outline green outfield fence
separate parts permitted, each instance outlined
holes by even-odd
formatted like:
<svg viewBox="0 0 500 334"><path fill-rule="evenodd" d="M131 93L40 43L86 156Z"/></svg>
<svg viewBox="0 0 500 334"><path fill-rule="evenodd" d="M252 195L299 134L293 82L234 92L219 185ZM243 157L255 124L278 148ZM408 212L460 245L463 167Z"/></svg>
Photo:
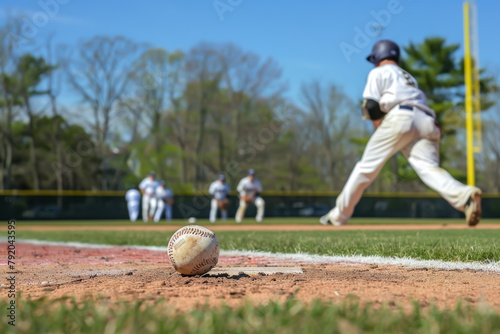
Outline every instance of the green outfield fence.
<svg viewBox="0 0 500 334"><path fill-rule="evenodd" d="M124 198L125 191L65 191L61 192L53 191L0 191L0 219L35 220L121 219L128 218L127 206ZM409 193L405 194L383 193L371 194L367 193L361 200L354 213L354 217L422 218L461 218L463 214L455 210L444 200L434 193ZM318 217L326 213L335 203L337 192L264 192L262 196L266 202L265 217ZM184 192L176 194L173 209L173 218L186 218L191 217L208 218L210 207L210 199L207 193ZM483 218L500 218L500 194L484 194L483 199ZM229 216L234 217L238 204L236 193L230 197ZM247 216L255 216L255 207L250 206L247 212Z"/></svg>

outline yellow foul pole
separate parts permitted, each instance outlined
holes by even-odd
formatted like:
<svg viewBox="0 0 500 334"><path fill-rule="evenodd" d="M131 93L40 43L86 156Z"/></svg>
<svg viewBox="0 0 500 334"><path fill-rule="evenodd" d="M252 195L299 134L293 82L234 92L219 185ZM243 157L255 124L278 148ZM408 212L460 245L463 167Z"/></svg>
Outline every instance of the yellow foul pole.
<svg viewBox="0 0 500 334"><path fill-rule="evenodd" d="M465 91L465 101L466 123L466 136L467 158L467 183L474 186L475 184L474 148L473 139L473 124L472 111L473 107L472 102L472 65L471 58L470 35L470 15L469 2L464 2L463 11L464 9L464 43L465 57L464 61Z"/></svg>

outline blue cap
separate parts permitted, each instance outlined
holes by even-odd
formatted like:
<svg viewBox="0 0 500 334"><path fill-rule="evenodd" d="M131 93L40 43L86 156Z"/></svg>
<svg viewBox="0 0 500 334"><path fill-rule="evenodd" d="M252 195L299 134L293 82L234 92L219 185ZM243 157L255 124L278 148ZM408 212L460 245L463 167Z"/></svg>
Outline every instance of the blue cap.
<svg viewBox="0 0 500 334"><path fill-rule="evenodd" d="M160 180L162 181L159 181L159 184L163 186L165 185L165 181L164 180Z"/></svg>
<svg viewBox="0 0 500 334"><path fill-rule="evenodd" d="M221 173L218 175L218 180L225 180L225 175Z"/></svg>
<svg viewBox="0 0 500 334"><path fill-rule="evenodd" d="M154 171L151 171L147 174L150 176L155 176L156 175Z"/></svg>
<svg viewBox="0 0 500 334"><path fill-rule="evenodd" d="M255 175L255 170L253 169L249 169L248 171L248 175Z"/></svg>

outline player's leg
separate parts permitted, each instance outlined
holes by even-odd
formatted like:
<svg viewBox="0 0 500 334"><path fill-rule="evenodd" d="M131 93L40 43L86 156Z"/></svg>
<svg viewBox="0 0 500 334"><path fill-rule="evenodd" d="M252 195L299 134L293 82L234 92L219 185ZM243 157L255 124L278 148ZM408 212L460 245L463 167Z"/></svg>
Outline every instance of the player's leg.
<svg viewBox="0 0 500 334"><path fill-rule="evenodd" d="M160 199L161 200L157 200L157 205L154 215L154 222L156 223L160 221L163 211L165 205L164 201Z"/></svg>
<svg viewBox="0 0 500 334"><path fill-rule="evenodd" d="M149 209L150 197L147 195L143 195L142 198L142 217L144 222L146 223L148 222L149 214Z"/></svg>
<svg viewBox="0 0 500 334"><path fill-rule="evenodd" d="M169 221L173 220L172 219L172 204L168 203L167 205L166 203L165 210L166 220Z"/></svg>
<svg viewBox="0 0 500 334"><path fill-rule="evenodd" d="M150 207L149 214L149 220L153 220L154 215L156 210L157 203L157 199L155 197L151 197L149 203Z"/></svg>
<svg viewBox="0 0 500 334"><path fill-rule="evenodd" d="M128 205L128 208L130 220L131 222L135 222L137 219L139 212L139 203L137 202Z"/></svg>
<svg viewBox="0 0 500 334"><path fill-rule="evenodd" d="M219 207L221 211L221 216L223 221L227 220L228 213L227 211L229 203L228 199L227 198L219 202Z"/></svg>
<svg viewBox="0 0 500 334"><path fill-rule="evenodd" d="M264 214L265 202L261 197L257 197L254 202L257 208L257 212L256 219L257 222L261 222L263 219Z"/></svg>
<svg viewBox="0 0 500 334"><path fill-rule="evenodd" d="M132 205L129 203L127 203L127 208L129 216L130 221L133 222L133 205Z"/></svg>
<svg viewBox="0 0 500 334"><path fill-rule="evenodd" d="M237 223L239 223L243 220L245 212L247 207L247 203L244 199L240 199L239 206L238 210L237 210L235 219Z"/></svg>
<svg viewBox="0 0 500 334"><path fill-rule="evenodd" d="M410 111L405 112L397 111L391 111L385 118L381 124L374 133L368 142L361 159L355 166L336 202L336 206L326 215L320 218L320 223L327 225L329 224L340 225L345 224L352 215L355 207L365 190L374 180L380 172L386 161L396 153L415 139L417 134L413 126L413 113Z"/></svg>
<svg viewBox="0 0 500 334"><path fill-rule="evenodd" d="M481 190L472 186L465 185L455 179L445 170L439 166L439 142L425 139L421 139L410 145L403 150L403 154L407 157L408 161L423 182L428 186L436 191L455 208L460 211L466 212L466 220L469 225L476 225L479 221L481 217Z"/></svg>
<svg viewBox="0 0 500 334"><path fill-rule="evenodd" d="M215 223L216 219L217 212L218 206L218 201L214 198L212 198L211 202L211 206L210 215L209 219L211 223Z"/></svg>

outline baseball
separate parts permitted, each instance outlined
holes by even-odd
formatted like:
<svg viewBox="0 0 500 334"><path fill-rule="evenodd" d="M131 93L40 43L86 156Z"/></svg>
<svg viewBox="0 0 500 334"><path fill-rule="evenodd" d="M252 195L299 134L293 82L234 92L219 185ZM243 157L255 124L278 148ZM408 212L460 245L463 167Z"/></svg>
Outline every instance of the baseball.
<svg viewBox="0 0 500 334"><path fill-rule="evenodd" d="M195 217L191 217L188 219L188 223L192 223L190 224L195 223L196 223L196 218Z"/></svg>
<svg viewBox="0 0 500 334"><path fill-rule="evenodd" d="M168 245L168 256L174 268L183 275L200 275L205 273L212 269L218 262L219 254L219 246L217 238L211 230L197 225L193 225L184 227L176 231L171 238Z"/></svg>

